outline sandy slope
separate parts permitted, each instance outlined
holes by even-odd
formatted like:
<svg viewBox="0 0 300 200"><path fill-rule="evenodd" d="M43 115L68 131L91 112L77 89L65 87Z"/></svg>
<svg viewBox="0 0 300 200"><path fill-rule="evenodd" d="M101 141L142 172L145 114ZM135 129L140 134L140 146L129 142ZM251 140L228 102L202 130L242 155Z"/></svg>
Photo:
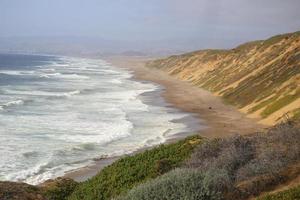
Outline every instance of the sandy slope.
<svg viewBox="0 0 300 200"><path fill-rule="evenodd" d="M183 111L194 113L198 116L200 120L203 120L208 126L207 130L202 130L200 134L204 136L212 138L215 137L224 137L235 134L249 134L260 130L266 126L257 124L255 119L248 118L232 106L224 104L220 98L205 90L191 85L190 83L178 80L159 70L146 68L144 65L146 58L138 57L112 57L108 58L104 58L116 66L124 67L135 72L135 78L142 80L146 80L154 82L164 86L163 97L170 103Z"/></svg>
<svg viewBox="0 0 300 200"><path fill-rule="evenodd" d="M194 113L198 117L202 124L206 125L208 129L201 130L199 134L208 138L225 137L235 134L250 134L261 130L267 126L257 124L255 119L248 118L234 107L229 105L225 105L220 98L207 91L194 86L190 83L179 80L159 70L151 69L145 67L145 62L151 58L139 57L115 57L108 57L103 59L110 62L115 66L124 68L133 71L136 79L150 81L161 85L165 88L163 91L163 96L165 100L175 107L183 111ZM114 158L109 158L96 161L94 165L89 166L68 173L65 177L71 178L77 181L83 181L93 176L97 173L104 167L114 162L118 157Z"/></svg>
<svg viewBox="0 0 300 200"><path fill-rule="evenodd" d="M159 69L179 79L191 82L194 85L210 91L216 95L223 97L227 102L235 106L245 113L252 117L261 118L260 123L268 125L273 125L281 121L287 113L291 118L300 112L300 106L299 102L300 96L300 32L296 32L272 37L266 40L249 42L232 49L218 49L214 50L210 49L193 52L161 59L156 59L147 63L147 67Z"/></svg>

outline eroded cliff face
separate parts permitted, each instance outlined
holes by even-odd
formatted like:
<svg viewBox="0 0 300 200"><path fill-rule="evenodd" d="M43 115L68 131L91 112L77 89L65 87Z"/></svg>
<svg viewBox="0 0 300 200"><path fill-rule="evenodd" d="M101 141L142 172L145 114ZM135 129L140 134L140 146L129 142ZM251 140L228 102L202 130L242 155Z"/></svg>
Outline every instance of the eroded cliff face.
<svg viewBox="0 0 300 200"><path fill-rule="evenodd" d="M247 43L230 50L203 50L148 62L146 66L152 68L157 68L166 72L182 80L188 81L195 85L208 90L219 96L223 97L225 101L238 107L242 112L246 113L251 117L259 118L262 124L272 125L278 123L286 117L290 117L299 118L300 112L300 32L275 36L263 41L256 41Z"/></svg>

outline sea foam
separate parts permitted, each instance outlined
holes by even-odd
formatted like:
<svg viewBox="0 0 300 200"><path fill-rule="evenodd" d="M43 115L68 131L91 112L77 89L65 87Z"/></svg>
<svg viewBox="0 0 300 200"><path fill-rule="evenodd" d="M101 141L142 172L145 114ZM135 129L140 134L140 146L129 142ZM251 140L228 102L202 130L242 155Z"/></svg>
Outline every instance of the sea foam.
<svg viewBox="0 0 300 200"><path fill-rule="evenodd" d="M7 108L11 106L22 105L24 104L24 101L22 100L13 100L15 101L11 101L6 103L2 105L0 105L0 110L5 110L3 109Z"/></svg>
<svg viewBox="0 0 300 200"><path fill-rule="evenodd" d="M181 123L176 123L172 121L187 116L171 108L157 105L150 103L156 101L158 97L147 96L146 102L143 95L149 92L158 92L160 87L151 83L139 82L132 79L132 72L116 68L101 60L62 57L45 63L45 65L33 66L26 71L18 66L15 70L2 68L0 63L0 72L13 75L11 84L2 84L0 94L0 109L4 110L9 108L9 112L0 112L0 143L3 144L0 149L1 158L0 163L0 176L2 180L23 181L33 184L38 184L50 178L61 176L67 172L93 163L95 159L101 157L118 156L131 153L140 148L156 145L165 141L168 136L187 130L185 125ZM27 76L24 80L22 75Z"/></svg>

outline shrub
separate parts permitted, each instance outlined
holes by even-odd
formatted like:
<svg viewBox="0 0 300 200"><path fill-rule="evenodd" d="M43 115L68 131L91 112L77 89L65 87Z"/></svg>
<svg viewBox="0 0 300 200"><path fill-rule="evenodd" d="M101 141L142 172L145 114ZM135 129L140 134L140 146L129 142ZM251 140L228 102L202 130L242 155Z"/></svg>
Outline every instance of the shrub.
<svg viewBox="0 0 300 200"><path fill-rule="evenodd" d="M58 178L54 180L49 180L44 183L43 183L42 187L44 192L43 192L45 196L46 196L48 200L65 200L74 190L78 185L78 183L71 179L63 178Z"/></svg>
<svg viewBox="0 0 300 200"><path fill-rule="evenodd" d="M4 181L0 181L0 199L3 200L32 200L30 199L39 200L47 200L47 199L42 193L41 189L38 187L26 184L27 183L20 183Z"/></svg>
<svg viewBox="0 0 300 200"><path fill-rule="evenodd" d="M292 164L296 163L300 161L300 132L299 125L295 124L285 123L277 126L272 129L266 134L258 134L251 137L252 141L255 143L256 149L256 154L254 158L241 168L237 172L237 180L242 181L255 176L266 174L275 174L284 168Z"/></svg>
<svg viewBox="0 0 300 200"><path fill-rule="evenodd" d="M225 182L227 187L218 186L219 182L212 182L214 190L222 193L226 196L232 197L227 199L235 199L246 198L250 195L257 194L265 190L269 190L277 184L281 183L288 180L287 174L283 176L281 172L300 161L300 124L290 123L281 124L271 129L266 133L260 133L249 136L236 136L224 139L215 139L206 142L195 149L190 159L186 161L186 167L198 170L211 178L219 173L226 179L217 179Z"/></svg>
<svg viewBox="0 0 300 200"><path fill-rule="evenodd" d="M292 179L292 176L281 172L300 161L300 131L299 124L289 123L279 125L265 133L260 133L249 136L235 136L230 138L209 140L199 145L200 141L199 137L193 137L173 144L163 145L136 155L123 158L104 169L92 179L81 184L75 190L69 199L111 199L117 197L122 200L173 199L182 199L187 200L200 199L218 199L222 198L234 200L235 199L245 199L253 195L257 195L264 191L270 190L279 183L283 183L288 180ZM181 167L184 169L178 169L168 172L177 167ZM183 164L181 163L188 158L190 158Z"/></svg>
<svg viewBox="0 0 300 200"><path fill-rule="evenodd" d="M127 192L135 186L148 180L156 177L160 174L179 166L182 162L189 157L193 149L202 140L197 135L172 144L162 145L153 149L135 155L122 158L111 165L103 169L99 174L87 181L79 185L69 199L72 200L76 199L95 200L110 199L121 194Z"/></svg>
<svg viewBox="0 0 300 200"><path fill-rule="evenodd" d="M272 174L265 174L263 175L254 177L242 182L239 182L236 186L235 194L235 198L231 198L234 199L247 199L247 197L252 196L256 196L260 194L262 192L267 190L271 190L274 186L283 182L283 177L282 177L277 174L278 175Z"/></svg>
<svg viewBox="0 0 300 200"><path fill-rule="evenodd" d="M213 185L212 181L216 181L207 177L202 173L196 170L186 169L177 169L164 175L139 186L130 191L126 196L118 198L121 200L162 200L166 199L171 200L218 200L222 198L219 192L213 190L210 186Z"/></svg>
<svg viewBox="0 0 300 200"><path fill-rule="evenodd" d="M210 190L208 191L212 191L224 194L230 192L228 191L232 191L234 186L230 176L226 170L220 169L212 169L205 172L204 171L204 176L203 183L206 188Z"/></svg>
<svg viewBox="0 0 300 200"><path fill-rule="evenodd" d="M198 170L205 171L215 169L223 169L227 171L229 175L232 175L236 169L248 162L250 160L251 160L255 152L251 140L245 137L239 136L235 136L227 139L216 139L212 141L207 142L195 149L195 150L191 157L187 162L186 166L193 168L197 168Z"/></svg>
<svg viewBox="0 0 300 200"><path fill-rule="evenodd" d="M161 175L171 170L172 169L172 165L170 160L166 159L160 159L162 160L158 160L156 163L155 169L157 173L157 175Z"/></svg>

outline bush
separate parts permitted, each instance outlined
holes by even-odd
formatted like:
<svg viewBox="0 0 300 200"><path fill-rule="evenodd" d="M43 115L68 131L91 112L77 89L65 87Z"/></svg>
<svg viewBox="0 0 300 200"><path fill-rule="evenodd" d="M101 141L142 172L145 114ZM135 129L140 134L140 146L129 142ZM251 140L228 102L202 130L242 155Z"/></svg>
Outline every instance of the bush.
<svg viewBox="0 0 300 200"><path fill-rule="evenodd" d="M218 192L224 194L230 192L228 191L232 191L234 186L230 176L226 170L220 169L212 169L205 172L204 171L204 176L203 183L207 189L208 187L209 191L211 191Z"/></svg>
<svg viewBox="0 0 300 200"><path fill-rule="evenodd" d="M217 200L221 199L220 193L211 189L210 187L215 180L210 179L209 177L200 172L196 170L186 169L177 169L164 175L139 186L130 191L125 197L120 197L119 200Z"/></svg>
<svg viewBox="0 0 300 200"><path fill-rule="evenodd" d="M253 158L255 151L251 140L245 137L239 136L235 136L227 139L217 139L207 142L195 149L194 153L192 154L191 159L188 160L186 164L188 167L195 168L202 171L212 170L223 169L227 171L229 175L233 175L236 169L237 169L246 163ZM233 179L235 177L230 177Z"/></svg>
<svg viewBox="0 0 300 200"><path fill-rule="evenodd" d="M254 158L241 168L237 171L236 176L237 180L240 181L246 180L252 177L261 175L266 174L277 174L281 170L292 164L296 163L300 161L300 130L298 124L293 124L287 123L285 124L281 124L272 129L266 134L261 134L253 135L251 138L256 147L256 154Z"/></svg>
<svg viewBox="0 0 300 200"><path fill-rule="evenodd" d="M186 161L185 167L196 169L212 178L218 173L222 173L224 180L229 187L221 187L217 185L221 182L215 182L211 187L227 196L232 196L227 199L233 199L246 198L251 195L258 194L264 190L268 190L278 184L288 180L287 175L282 175L282 171L295 164L300 161L300 129L299 124L290 123L281 124L271 129L266 133L260 133L249 136L236 136L224 139L216 139L206 142L195 149L190 159Z"/></svg>
<svg viewBox="0 0 300 200"><path fill-rule="evenodd" d="M155 169L157 173L157 175L161 175L171 170L172 169L172 165L170 160L166 159L160 159L162 160L158 160L156 163Z"/></svg>
<svg viewBox="0 0 300 200"><path fill-rule="evenodd" d="M235 136L230 138L209 140L199 145L200 141L199 137L193 137L173 144L163 145L137 155L123 158L102 170L98 175L76 188L70 199L110 199L120 196L119 199L123 200L172 199L182 199L186 200L201 199L228 199L232 200L237 199L245 199L250 196L257 195L264 191L268 191L278 184L292 179L293 177L285 173L286 169L300 162L300 129L298 124L288 123L279 125L265 133L261 133L248 136ZM185 169L179 169L169 172L168 171L177 167L182 167ZM183 164L181 163L188 158L190 158Z"/></svg>
<svg viewBox="0 0 300 200"><path fill-rule="evenodd" d="M44 192L43 192L45 196L46 196L48 200L65 200L74 190L78 185L78 183L71 179L65 178L58 178L54 180L49 180L44 183L43 183L42 187Z"/></svg>
<svg viewBox="0 0 300 200"><path fill-rule="evenodd" d="M99 174L87 181L79 185L69 199L73 200L77 199L94 200L110 199L121 194L127 192L135 186L148 180L156 177L159 175L177 167L186 159L190 156L194 147L201 142L200 137L194 136L172 144L162 145L153 149L135 155L122 158L111 165L103 169Z"/></svg>
<svg viewBox="0 0 300 200"><path fill-rule="evenodd" d="M232 199L247 199L247 197L252 196L257 196L264 191L272 190L272 188L278 184L282 183L284 181L282 177L280 175L270 174L265 174L263 175L251 178L248 180L241 182L236 185L236 189L235 198Z"/></svg>
<svg viewBox="0 0 300 200"><path fill-rule="evenodd" d="M43 195L41 190L39 187L30 185L25 183L21 183L4 181L0 181L0 199L3 200L33 200L31 199L38 200L47 200L47 198Z"/></svg>

